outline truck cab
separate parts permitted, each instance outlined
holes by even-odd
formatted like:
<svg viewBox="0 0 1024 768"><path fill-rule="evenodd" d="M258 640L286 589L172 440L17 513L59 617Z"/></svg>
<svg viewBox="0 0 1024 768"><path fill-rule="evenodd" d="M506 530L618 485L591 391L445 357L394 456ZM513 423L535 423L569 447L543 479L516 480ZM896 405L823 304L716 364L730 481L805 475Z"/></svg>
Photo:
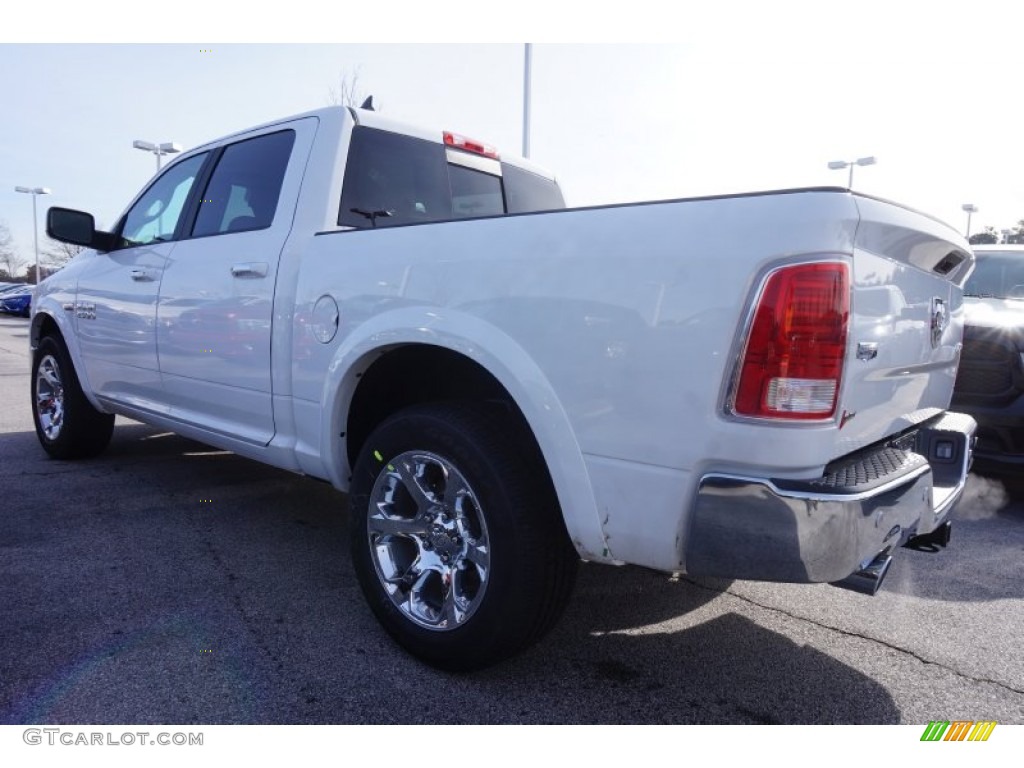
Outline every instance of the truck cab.
<svg viewBox="0 0 1024 768"><path fill-rule="evenodd" d="M501 158L495 148L453 132L431 132L388 119L372 111L335 107L260 126L192 149L164 168L131 202L110 233L94 233L85 243L100 253L83 254L47 295L75 294L73 314L56 314L58 324L71 323L78 348L72 350L95 404L166 418L255 446L270 445L281 417L273 399L290 394L291 317L296 310L289 300L301 252L316 233L492 216L566 207L554 176L524 160ZM61 215L61 209L51 209L50 222Z"/></svg>

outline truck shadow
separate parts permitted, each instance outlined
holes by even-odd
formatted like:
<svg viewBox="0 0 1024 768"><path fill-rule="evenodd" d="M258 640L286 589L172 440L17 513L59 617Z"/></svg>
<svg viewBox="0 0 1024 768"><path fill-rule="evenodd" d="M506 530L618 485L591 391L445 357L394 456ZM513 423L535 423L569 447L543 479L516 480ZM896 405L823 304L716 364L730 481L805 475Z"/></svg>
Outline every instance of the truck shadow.
<svg viewBox="0 0 1024 768"><path fill-rule="evenodd" d="M144 426L120 424L108 452L89 462L49 462L29 431L0 437L5 484L14 497L0 526L0 540L10 577L0 587L9 630L0 639L0 658L10 659L0 700L0 722L215 723L897 723L901 714L887 690L863 672L740 615L721 599L728 582L679 580L644 569L582 565L576 592L561 623L540 644L503 664L471 675L451 675L426 667L392 643L374 619L357 588L350 561L345 497L330 487ZM41 482L53 486L41 500L32 487ZM18 652L25 647L43 649L35 655Z"/></svg>
<svg viewBox="0 0 1024 768"><path fill-rule="evenodd" d="M559 628L539 647L508 667L481 674L484 684L506 685L509 674L522 689L534 688L536 697L548 703L545 708L523 713L523 722L704 724L899 723L900 712L884 687L863 673L815 649L795 641L717 603L729 582L675 580L645 569L584 566L573 603Z"/></svg>

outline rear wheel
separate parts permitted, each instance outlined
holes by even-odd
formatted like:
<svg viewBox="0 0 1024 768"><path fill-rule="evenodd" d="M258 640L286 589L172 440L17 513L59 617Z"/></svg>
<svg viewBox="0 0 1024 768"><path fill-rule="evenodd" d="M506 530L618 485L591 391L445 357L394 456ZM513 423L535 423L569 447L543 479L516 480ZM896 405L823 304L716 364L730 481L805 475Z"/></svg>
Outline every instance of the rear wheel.
<svg viewBox="0 0 1024 768"><path fill-rule="evenodd" d="M518 425L500 408L472 403L421 405L390 417L371 434L356 463L350 496L353 559L359 582L374 613L390 634L407 650L432 665L453 670L467 670L493 664L536 642L559 618L571 592L578 562L565 530L547 474L535 470L516 439Z"/></svg>
<svg viewBox="0 0 1024 768"><path fill-rule="evenodd" d="M114 415L102 413L95 409L84 395L63 340L55 336L44 336L34 353L31 380L32 413L38 438L45 451L54 459L70 459L91 457L101 452L110 441L114 423Z"/></svg>

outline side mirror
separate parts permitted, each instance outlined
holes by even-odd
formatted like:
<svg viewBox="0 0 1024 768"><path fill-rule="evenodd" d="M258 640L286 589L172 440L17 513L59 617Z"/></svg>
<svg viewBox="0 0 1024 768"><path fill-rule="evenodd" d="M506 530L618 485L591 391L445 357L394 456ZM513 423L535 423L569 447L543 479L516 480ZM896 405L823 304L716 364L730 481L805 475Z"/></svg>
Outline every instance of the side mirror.
<svg viewBox="0 0 1024 768"><path fill-rule="evenodd" d="M88 213L75 210L57 207L50 207L47 213L46 231L49 237L59 241L92 248L98 251L108 251L113 249L115 240L114 236L110 233L96 230L94 217Z"/></svg>

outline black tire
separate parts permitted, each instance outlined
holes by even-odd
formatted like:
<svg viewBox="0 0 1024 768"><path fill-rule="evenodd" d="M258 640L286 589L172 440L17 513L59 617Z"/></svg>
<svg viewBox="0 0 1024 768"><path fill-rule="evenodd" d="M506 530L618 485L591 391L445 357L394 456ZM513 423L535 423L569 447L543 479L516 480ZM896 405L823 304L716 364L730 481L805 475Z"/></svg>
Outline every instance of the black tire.
<svg viewBox="0 0 1024 768"><path fill-rule="evenodd" d="M394 639L413 655L434 666L453 671L466 671L494 664L537 642L558 621L572 592L579 561L568 538L550 480L523 448L517 423L501 407L474 403L440 403L413 407L389 417L369 436L355 464L350 495L352 557L358 581L374 614Z"/></svg>
<svg viewBox="0 0 1024 768"><path fill-rule="evenodd" d="M31 399L33 418L38 439L46 452L54 459L75 459L92 457L103 451L110 441L114 424L114 415L101 413L93 407L83 393L64 341L58 336L49 335L43 337L34 353L31 380Z"/></svg>

